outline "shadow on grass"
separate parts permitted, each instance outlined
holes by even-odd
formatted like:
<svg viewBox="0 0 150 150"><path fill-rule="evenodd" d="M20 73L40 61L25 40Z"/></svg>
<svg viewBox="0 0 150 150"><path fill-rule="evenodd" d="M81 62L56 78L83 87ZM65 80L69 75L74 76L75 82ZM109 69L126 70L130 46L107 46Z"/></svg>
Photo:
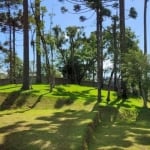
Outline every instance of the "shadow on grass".
<svg viewBox="0 0 150 150"><path fill-rule="evenodd" d="M72 92L68 91L64 88L60 87L56 87L56 91L54 91L52 95L57 97L53 99L58 99L54 105L55 108L59 109L63 107L64 106L73 104L74 102L75 101L79 99L85 104L83 105L89 105L95 101L97 100L96 95L90 93L92 89L93 90L94 90L93 88L79 92ZM47 93L47 92L39 96L38 96L37 100L35 97L32 101L31 94L35 94L40 91L36 90L32 90L25 92L21 91L23 90L19 90L11 93L3 100L2 101L0 105L0 110L4 110L12 108L16 108L24 106L28 100L29 106L30 104L29 108L31 109L36 107L38 103L40 103L42 99ZM31 98L31 101L29 102L28 98Z"/></svg>
<svg viewBox="0 0 150 150"><path fill-rule="evenodd" d="M73 102L73 100L69 99L65 99L61 98L57 100L54 107L58 109L61 108L66 105L71 105Z"/></svg>
<svg viewBox="0 0 150 150"><path fill-rule="evenodd" d="M88 119L91 113L87 111L66 110L65 112L57 112L52 115L43 116L39 117L36 118L35 123L28 124L28 122L18 122L11 125L0 128L0 132L1 134L5 133L4 138L3 144L0 145L0 149L5 150L13 150L11 149L20 150L26 150L30 149L35 150L45 149L56 150L78 150L82 149L83 139L82 139L84 135L87 124L83 122L87 119Z"/></svg>
<svg viewBox="0 0 150 150"><path fill-rule="evenodd" d="M32 93L36 93L35 92L34 90L30 91L26 92L28 93L23 93L23 91L21 90L17 90L19 91L15 91L8 94L8 95L3 101L0 106L0 110L6 110L12 108L18 108L24 106L24 104L25 104ZM42 95L40 95L37 100L31 107L34 108L38 102L40 102L41 99L43 95L46 95L44 94Z"/></svg>
<svg viewBox="0 0 150 150"><path fill-rule="evenodd" d="M97 109L99 109L100 116L100 120L104 123L111 123L115 122L119 112L117 111L119 110L111 106L101 106Z"/></svg>
<svg viewBox="0 0 150 150"><path fill-rule="evenodd" d="M91 89L79 92L75 92L75 91L73 92L67 91L63 88L61 87L57 87L55 92L53 92L53 95L57 96L61 96L65 98L61 98L57 100L59 101L57 101L55 106L56 108L60 108L64 106L65 105L69 105L73 103L74 103L75 100L79 99L79 98L84 100L84 102L85 100L84 105L88 105L95 101L96 101L97 97L96 95L93 95L89 92L94 89Z"/></svg>
<svg viewBox="0 0 150 150"><path fill-rule="evenodd" d="M101 123L94 134L95 135L95 139L93 140L89 146L89 150L97 149L101 150L105 149L106 150L111 150L116 149L114 150L133 149L142 149L140 148L146 149L150 149L150 144L149 146L150 140L150 123L149 125L150 119L150 109L138 108L138 114L135 121L129 122L126 120L118 120L119 115L119 111L118 108L115 108L110 106L106 106L104 107L100 107L100 113ZM133 117L129 115L130 116L123 116L127 118L126 119L130 120L130 117ZM129 112L128 114L129 109L126 109L127 113L123 115L130 114Z"/></svg>
<svg viewBox="0 0 150 150"><path fill-rule="evenodd" d="M137 121L149 121L150 123L150 109L142 108L138 108L139 114L138 112Z"/></svg>
<svg viewBox="0 0 150 150"><path fill-rule="evenodd" d="M50 92L46 92L48 93L45 93L39 96L35 102L30 106L28 107L32 109L36 107L36 105L40 102L44 95L48 94Z"/></svg>
<svg viewBox="0 0 150 150"><path fill-rule="evenodd" d="M18 90L20 91L16 91L12 92L9 94L8 95L1 105L0 108L0 110L6 110L12 108L17 108L21 107L25 104L27 100L30 95L29 93L22 93L22 90Z"/></svg>
<svg viewBox="0 0 150 150"><path fill-rule="evenodd" d="M1 110L5 110L11 108L11 107L15 102L19 96L21 92L21 90L12 92L9 94L8 95L1 105Z"/></svg>
<svg viewBox="0 0 150 150"><path fill-rule="evenodd" d="M116 106L118 110L122 107L128 108L132 108L132 105L128 104L127 105L128 99L126 99L116 98L115 100L111 101L110 101L108 105L112 106Z"/></svg>

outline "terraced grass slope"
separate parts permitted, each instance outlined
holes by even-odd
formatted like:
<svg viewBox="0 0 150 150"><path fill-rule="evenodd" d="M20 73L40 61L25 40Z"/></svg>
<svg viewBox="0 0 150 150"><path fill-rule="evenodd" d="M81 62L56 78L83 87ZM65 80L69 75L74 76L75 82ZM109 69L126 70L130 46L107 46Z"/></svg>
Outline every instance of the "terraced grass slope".
<svg viewBox="0 0 150 150"><path fill-rule="evenodd" d="M101 107L100 110L101 118L101 122L94 132L94 137L90 142L89 146L89 150L140 150L149 150L150 148L150 123L149 125L150 119L150 109L138 108L121 108L118 110L108 107Z"/></svg>
<svg viewBox="0 0 150 150"><path fill-rule="evenodd" d="M108 106L106 100L107 91L102 91L102 102L99 104L96 103L97 95L97 91L95 88L75 85L60 85L55 87L52 93L49 93L49 85L45 85L33 85L31 90L24 91L20 91L21 85L14 85L0 86L0 149L5 150L50 150L73 150L88 149L92 150L113 149L130 149L141 150L141 148L150 149L149 145L150 141L150 117L150 113L149 109L142 109L142 100L137 98L130 98L125 101L117 98L115 92L111 92L111 100Z"/></svg>
<svg viewBox="0 0 150 150"><path fill-rule="evenodd" d="M33 85L31 90L25 91L20 91L21 85L8 85L6 86L1 86L0 89L0 127L0 149L5 150L29 150L27 149L36 150L43 150L47 149L54 150L79 149L83 149L84 145L84 139L88 124L91 122L95 114L94 112L91 112L96 102L96 89L91 87L85 87L74 85L64 85L56 86L53 92L49 93L49 85Z"/></svg>

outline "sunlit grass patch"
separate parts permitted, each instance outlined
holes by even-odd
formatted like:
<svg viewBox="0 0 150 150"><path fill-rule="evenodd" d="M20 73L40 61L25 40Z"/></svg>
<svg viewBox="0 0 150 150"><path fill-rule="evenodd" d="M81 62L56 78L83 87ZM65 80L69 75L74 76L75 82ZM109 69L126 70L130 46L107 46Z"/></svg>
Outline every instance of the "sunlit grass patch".
<svg viewBox="0 0 150 150"><path fill-rule="evenodd" d="M49 84L32 85L32 89L27 90L23 91L21 89L21 85L17 85L13 84L13 85L0 86L1 100L0 99L1 108L4 109L22 107L40 108L44 107L43 108L62 108L62 107L72 105L73 103L77 103L77 104L82 106L83 108L83 105L90 105L92 102L93 104L97 101L96 94L97 93L96 88L83 86L75 85L56 85L52 92L49 92ZM73 105L73 107L76 106L78 105Z"/></svg>
<svg viewBox="0 0 150 150"><path fill-rule="evenodd" d="M21 87L21 85L19 84L7 84L9 85L4 85L0 86L0 93L9 93L15 91L19 91Z"/></svg>
<svg viewBox="0 0 150 150"><path fill-rule="evenodd" d="M83 86L77 85L72 85L68 84L64 85L56 85L52 92L49 92L49 88L50 88L48 84L38 84L32 85L32 89L31 89L24 91L21 90L21 84L15 85L17 84L14 84L10 85L0 86L0 93L7 94L9 94L8 99L15 99L15 102L10 102L16 105L13 107L27 106L32 107L39 106L43 104L46 106L50 106L55 105L54 107L59 108L66 106L70 106L74 103L78 104L79 106L84 104L85 105L89 105L97 102L97 89L94 87ZM122 99L118 99L117 96L116 92L112 91L110 93L110 100L109 105L119 108L120 107L126 107L130 108L137 107L141 107L143 102L140 98L128 98L127 100L123 101ZM108 91L106 90L102 90L102 100L100 104L101 105L106 106L107 104L106 98L107 98ZM0 101L1 104L2 102L3 97ZM41 100L44 99L46 100Z"/></svg>

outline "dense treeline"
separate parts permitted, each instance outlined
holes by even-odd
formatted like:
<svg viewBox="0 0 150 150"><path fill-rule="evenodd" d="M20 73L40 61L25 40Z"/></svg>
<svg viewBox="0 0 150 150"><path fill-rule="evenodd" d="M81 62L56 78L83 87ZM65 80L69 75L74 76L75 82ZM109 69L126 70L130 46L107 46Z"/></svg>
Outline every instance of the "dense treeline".
<svg viewBox="0 0 150 150"><path fill-rule="evenodd" d="M64 29L61 28L61 25L52 26L52 18L54 14L50 13L50 23L48 24L50 27L49 31L44 30L46 25L44 17L47 13L46 6L42 6L40 0L31 1L29 4L27 0L10 0L4 1L0 1L0 28L2 33L8 33L9 37L4 43L0 43L1 59L0 66L2 69L5 65L7 69L7 75L10 80L10 83L14 83L18 77L23 77L23 82L22 89L27 91L30 87L32 76L36 76L36 83L42 83L42 76L45 76L50 86L50 91L52 91L55 84L55 76L61 76L69 81L68 83L80 84L84 80L97 82L98 96L98 102L101 102L101 90L107 77L108 93L107 101L109 102L110 88L113 85L114 90L118 92L118 95L125 99L131 94L142 96L145 108L147 106L149 87L149 66L150 68L149 59L147 53L147 35L146 16L148 0L144 0L144 11L143 15L144 19L143 25L144 29L144 50L141 50L138 45L138 41L136 35L131 28L125 26L125 19L127 14L125 12L125 0L99 0L95 1L87 0L80 1L70 0L65 0L73 6L72 11L79 14L81 22L89 18L87 17L85 12L91 11L95 13L96 27L96 31L92 31L90 35L86 34L84 27L80 26L69 26ZM18 31L22 33L24 49L23 48L24 54L23 61L17 56L15 44L16 34ZM136 19L137 13L135 8L131 6L127 16ZM33 62L29 66L29 44L31 44L33 55ZM68 13L69 9L65 7L62 2L62 13ZM107 26L103 25L108 18L112 23ZM110 67L105 67L106 61L110 63ZM30 39L29 37L29 31L33 31ZM119 15L115 13L119 11Z"/></svg>

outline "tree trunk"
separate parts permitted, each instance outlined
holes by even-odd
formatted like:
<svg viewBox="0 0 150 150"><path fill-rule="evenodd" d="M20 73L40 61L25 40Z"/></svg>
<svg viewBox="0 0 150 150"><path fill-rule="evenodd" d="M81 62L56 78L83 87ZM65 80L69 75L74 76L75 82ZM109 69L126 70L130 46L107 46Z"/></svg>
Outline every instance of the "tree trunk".
<svg viewBox="0 0 150 150"><path fill-rule="evenodd" d="M97 5L96 16L97 14L97 28L96 26L97 34L97 80L98 96L98 100L97 98L98 103L101 102L101 95L102 97L101 93L103 81L103 59L102 44L102 18L101 7L102 3L101 5L102 2L98 0Z"/></svg>
<svg viewBox="0 0 150 150"><path fill-rule="evenodd" d="M10 24L9 27L9 50L10 52L9 57L10 61L9 59L10 63L10 70L9 75L10 79L10 83L13 83L13 58L12 45L12 36L11 38L12 34L12 29Z"/></svg>
<svg viewBox="0 0 150 150"><path fill-rule="evenodd" d="M37 17L33 8L34 7L31 8L34 15L35 20L39 36L43 47L43 49L45 53L46 69L47 73L48 81L50 85L50 92L52 92L52 88L51 79L50 80L51 76L51 70L49 58L48 53L47 45L44 35L44 31L42 27L40 26L39 21ZM43 15L42 17L42 22L43 20Z"/></svg>
<svg viewBox="0 0 150 150"><path fill-rule="evenodd" d="M147 4L148 0L145 0L144 3L144 54L147 55Z"/></svg>
<svg viewBox="0 0 150 150"><path fill-rule="evenodd" d="M140 94L143 100L143 107L146 108L147 108L147 102L146 95L144 94L146 94L143 88L140 80L139 81L139 86Z"/></svg>
<svg viewBox="0 0 150 150"><path fill-rule="evenodd" d="M107 102L108 104L110 100L110 94L111 86L111 82L113 77L114 71L114 67L111 73L110 80L109 78L108 86L107 99L106 98Z"/></svg>
<svg viewBox="0 0 150 150"><path fill-rule="evenodd" d="M13 25L13 83L16 83L16 54L15 41L16 37L15 39L16 36L15 35L15 25Z"/></svg>
<svg viewBox="0 0 150 150"><path fill-rule="evenodd" d="M120 43L121 59L121 64L125 63L124 62L123 58L124 54L125 52L126 54L126 46L125 31L125 5L124 7L125 1L123 0L119 0L120 17ZM127 90L126 83L123 79L125 75L125 72L123 71L121 71L121 86L122 94L122 98L125 99L127 98Z"/></svg>
<svg viewBox="0 0 150 150"><path fill-rule="evenodd" d="M9 63L9 70L10 68L9 73L10 83L13 83L13 61L12 46L12 31L11 22L11 18L10 5L8 1L7 5L8 9L8 15L9 29L9 52L10 50L9 55L9 61L10 65Z"/></svg>
<svg viewBox="0 0 150 150"><path fill-rule="evenodd" d="M71 61L71 65L72 73L71 74L72 78L71 76L72 81L70 82L74 83L72 84L77 83L77 80L75 68L74 62L75 64L74 59L74 55L75 51L74 46L74 41L72 37L70 40L71 48L70 46L71 54L70 53Z"/></svg>
<svg viewBox="0 0 150 150"><path fill-rule="evenodd" d="M144 3L144 54L147 55L147 4L148 0L145 0ZM148 97L148 88L145 88L145 98L147 101ZM147 80L148 76L146 71L144 75L145 80Z"/></svg>
<svg viewBox="0 0 150 150"><path fill-rule="evenodd" d="M38 27L36 26L36 59L37 57L36 62L36 83L41 83L42 82L41 75L41 56L40 41L40 35ZM35 11L36 19L39 21L37 22L39 25L38 26L40 26L40 22L41 22L40 19L40 1L39 0L35 0Z"/></svg>
<svg viewBox="0 0 150 150"><path fill-rule="evenodd" d="M28 29L29 31L29 27L28 24L29 26L28 19L28 0L23 0L23 20L24 28L23 33L24 31L24 38L23 40L24 44L23 42L24 47L23 62L24 63L23 66L23 84L22 89L24 90L28 90L29 88L29 34Z"/></svg>
<svg viewBox="0 0 150 150"><path fill-rule="evenodd" d="M118 56L117 40L117 35L116 31L117 25L117 16L114 16L113 19L114 24L113 25L113 42L114 56L114 62L113 67L114 65L113 69L114 67L114 90L117 91L117 70Z"/></svg>

